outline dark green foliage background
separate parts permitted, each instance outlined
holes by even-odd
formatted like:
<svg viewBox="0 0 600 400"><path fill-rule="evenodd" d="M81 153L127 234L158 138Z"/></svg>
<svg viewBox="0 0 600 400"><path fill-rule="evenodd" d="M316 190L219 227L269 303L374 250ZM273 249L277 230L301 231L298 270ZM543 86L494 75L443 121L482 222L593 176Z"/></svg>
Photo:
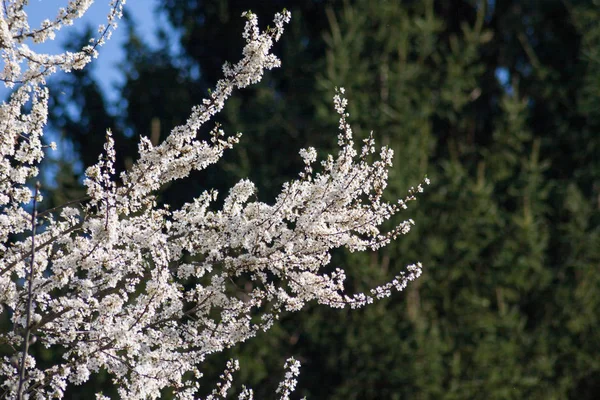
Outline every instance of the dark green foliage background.
<svg viewBox="0 0 600 400"><path fill-rule="evenodd" d="M347 268L349 293L383 283L409 263L423 261L425 274L404 292L360 311L332 310L312 305L299 314L286 316L272 331L206 363L207 391L229 357L240 357L242 368L237 381L254 387L258 398L272 398L286 357L294 355L304 363L296 395L317 399L595 399L600 391L600 46L600 2L596 0L469 1L465 0L242 1L162 0L160 9L180 32L183 54L174 54L170 36L161 32L162 46L151 50L136 33L134 23L126 23L128 58L122 66L127 78L120 89L122 99L113 113L87 69L53 83L65 94L53 97L53 127L63 132L83 165L91 165L100 153L106 127L115 131L121 171L134 160L138 136L151 134L151 120L155 120L155 140L163 140L220 77L222 63L240 59L243 10L252 9L266 26L274 13L287 6L294 18L276 51L284 66L269 73L261 84L237 93L218 118L227 132L244 131L242 142L216 167L165 188L160 200L178 206L206 188L216 187L223 193L240 178L248 177L258 184L260 201L270 201L285 181L300 172L299 147L315 146L324 152L334 148L337 125L331 102L335 86L346 87L356 136L365 137L371 129L380 144L391 145L396 155L389 188L389 199L400 197L427 174L434 183L405 216L418 222L413 232L377 254L335 254L332 265ZM77 197L79 172L63 160L48 205ZM72 389L71 398L86 398L86 390L108 387L104 376L81 388ZM82 114L74 117L67 112L70 101L81 107Z"/></svg>

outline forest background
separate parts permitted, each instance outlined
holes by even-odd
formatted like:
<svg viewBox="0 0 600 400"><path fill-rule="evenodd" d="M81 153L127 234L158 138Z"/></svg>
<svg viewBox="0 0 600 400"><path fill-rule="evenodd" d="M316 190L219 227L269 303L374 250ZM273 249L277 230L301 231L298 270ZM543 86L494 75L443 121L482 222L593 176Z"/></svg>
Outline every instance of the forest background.
<svg viewBox="0 0 600 400"><path fill-rule="evenodd" d="M411 212L418 224L410 235L375 254L336 254L331 266L346 266L350 292L376 286L400 266L419 260L425 265L424 275L402 293L361 310L335 310L316 306L286 317L271 330L240 347L210 359L206 365L207 383L215 380L229 357L239 357L242 367L236 383L252 385L258 398L269 398L279 380L280 364L290 355L299 359L303 366L296 394L311 399L593 399L600 390L600 121L600 0L486 1L467 0L339 1L326 0L252 1L244 0L157 0L159 46L150 46L130 17L124 20L126 58L119 67L123 74L116 99L107 99L93 73L94 64L51 82L51 128L73 150L59 154L44 172L47 208L82 196L82 171L98 159L107 127L114 131L120 171L134 161L139 136L148 136L156 144L186 118L189 110L220 77L223 62L236 59L241 49L242 12L250 9L265 21L285 6L293 15L291 25L275 51L284 66L268 74L261 84L236 94L217 118L227 131L244 131L242 142L217 166L167 188L161 196L163 202L179 206L208 187L225 192L243 176L257 183L259 200L270 202L283 182L293 177L303 164L296 151L310 145L326 151L334 147L337 122L329 104L336 86L346 87L356 136L366 137L372 129L377 140L395 149L395 168L391 171L389 196L396 198L427 174L434 183ZM83 398L91 389L113 394L108 376L100 374L83 386L70 388L68 398ZM85 34L71 39L71 46L84 40Z"/></svg>

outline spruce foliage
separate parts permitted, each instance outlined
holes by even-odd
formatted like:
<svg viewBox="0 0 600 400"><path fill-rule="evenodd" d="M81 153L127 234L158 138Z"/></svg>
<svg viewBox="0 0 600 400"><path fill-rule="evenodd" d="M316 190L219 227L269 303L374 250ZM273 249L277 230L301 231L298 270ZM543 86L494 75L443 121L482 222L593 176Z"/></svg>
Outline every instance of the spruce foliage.
<svg viewBox="0 0 600 400"><path fill-rule="evenodd" d="M312 399L524 399L593 399L600 389L600 315L600 110L600 4L595 1L372 1L163 1L160 8L180 31L183 54L175 55L165 34L161 48L151 50L129 25L128 59L123 66L127 78L121 89L123 107L112 116L86 70L70 77L63 85L90 115L71 119L65 111L53 120L74 146L84 164L97 158L80 144L114 124L120 154L133 154L132 139L144 134L159 142L220 73L221 63L239 53L237 34L243 22L237 17L246 9L268 17L285 5L294 14L290 30L280 45L283 68L232 100L220 117L225 129L252 136L226 158L225 168L198 175L161 200L179 204L206 187L228 188L243 175L258 183L260 200L268 200L285 179L295 175L302 164L294 149L309 146L321 147L336 140L322 135L335 126L329 103L335 86L347 88L356 133L366 138L371 128L380 143L389 144L396 154L390 196L398 197L401 189L417 183L426 173L434 183L413 213L420 223L406 239L373 255L338 254L331 265L346 264L356 291L377 283L401 266L419 259L426 266L425 274L403 294L356 313L315 308L283 320L280 325L234 352L242 361L241 381L270 393L277 380L268 376L289 355L296 355L304 365L297 392ZM207 376L220 373L225 360L215 358ZM159 91L147 92L144 81L164 82ZM54 196L65 192L60 180ZM57 110L68 106L56 98ZM126 157L119 168L128 168Z"/></svg>

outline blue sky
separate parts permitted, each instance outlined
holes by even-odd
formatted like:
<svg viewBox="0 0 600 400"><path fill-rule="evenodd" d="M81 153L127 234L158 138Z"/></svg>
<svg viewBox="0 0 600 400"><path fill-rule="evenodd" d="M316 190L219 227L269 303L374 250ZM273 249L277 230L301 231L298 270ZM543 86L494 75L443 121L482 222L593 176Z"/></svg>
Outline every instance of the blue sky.
<svg viewBox="0 0 600 400"><path fill-rule="evenodd" d="M93 74L109 101L117 99L119 93L114 89L115 83L122 82L122 77L117 66L127 55L121 50L125 39L126 30L121 20L121 25L114 33L111 39L99 49L99 58L92 61L94 65ZM105 24L107 15L109 10L108 6L109 0L96 0L82 19L76 20L73 26L65 27L57 32L55 39L40 45L28 43L34 51L52 54L62 53L65 44L72 33L83 31L88 23L95 29L101 24ZM157 44L155 33L157 24L162 24L163 29L169 25L164 16L159 18L154 11L159 0L128 0L125 6L133 19L137 32L146 43L152 46ZM68 5L68 0L30 0L25 9L29 17L29 25L33 28L38 26L45 19L53 20L59 8ZM51 159L65 157L73 163L75 170L80 170L83 166L73 154L71 145L66 141L62 140L60 135L50 130L46 130L49 140L59 142L58 150L49 154ZM52 167L48 167L42 179L45 187L51 187L54 175ZM5 99L11 91L0 84L0 100ZM53 79L63 72L58 72L49 79ZM164 29L168 32L175 34L173 29ZM3 68L3 64L0 60L0 68Z"/></svg>
<svg viewBox="0 0 600 400"><path fill-rule="evenodd" d="M99 58L95 60L94 74L106 95L112 100L117 95L112 87L115 82L119 82L121 77L116 66L126 56L121 50L121 46L124 40L125 31L122 27L117 29L112 38L104 46L99 49ZM108 0L96 0L82 19L76 20L73 26L64 28L57 32L55 40L46 42L42 45L37 45L34 50L54 54L61 52L65 43L71 32L81 32L88 23L94 28L106 22L106 16L108 12ZM152 45L156 43L154 33L157 23L166 24L165 17L158 19L154 12L158 0L128 0L125 6L131 15L134 21L139 34L148 43ZM31 0L25 9L29 16L30 25L32 28L38 26L42 20L47 19L52 20L60 7L64 7L68 4L68 0ZM4 99L9 91L0 84L0 97Z"/></svg>

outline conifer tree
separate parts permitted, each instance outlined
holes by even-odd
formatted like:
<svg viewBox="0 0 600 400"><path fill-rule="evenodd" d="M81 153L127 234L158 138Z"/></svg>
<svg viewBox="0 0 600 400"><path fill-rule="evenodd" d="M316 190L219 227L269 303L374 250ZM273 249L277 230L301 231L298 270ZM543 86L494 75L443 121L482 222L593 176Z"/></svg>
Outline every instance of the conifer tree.
<svg viewBox="0 0 600 400"><path fill-rule="evenodd" d="M196 176L193 184L170 192L161 200L176 203L203 187L224 185L248 174L258 183L258 198L272 194L299 160L283 150L309 145L322 148L329 140L321 133L336 126L327 102L336 86L347 87L356 134L365 137L370 133L396 151L396 167L390 171L390 199L427 173L436 185L413 212L417 234L374 255L335 254L333 264L350 265L349 278L356 290L371 286L396 266L419 259L425 264L424 276L400 298L357 313L313 309L310 314L287 317L266 336L241 348L243 382L261 381L269 394L268 365L278 365L280 354L298 354L307 367L297 390L311 398L401 398L448 399L479 398L594 398L599 378L598 329L600 242L600 91L600 13L597 4L587 1L502 2L448 1L325 1L289 1L294 18L280 53L288 68L273 73L258 88L245 91L228 104L221 121L228 129L250 132L258 139L227 159L226 169ZM128 46L134 57L124 66L128 77L122 92L129 106L125 117L115 124L134 136L151 136L150 120L160 121L158 140L185 114L186 103L205 91L235 47L218 47L213 37L227 38L238 31L236 15L249 7L259 14L270 14L278 2L212 1L173 2L165 0L162 5L175 26L181 27L183 55L175 58L165 36L162 48L150 52L132 29ZM140 83L148 79L171 82L158 93L147 93ZM225 360L215 359L215 375Z"/></svg>

